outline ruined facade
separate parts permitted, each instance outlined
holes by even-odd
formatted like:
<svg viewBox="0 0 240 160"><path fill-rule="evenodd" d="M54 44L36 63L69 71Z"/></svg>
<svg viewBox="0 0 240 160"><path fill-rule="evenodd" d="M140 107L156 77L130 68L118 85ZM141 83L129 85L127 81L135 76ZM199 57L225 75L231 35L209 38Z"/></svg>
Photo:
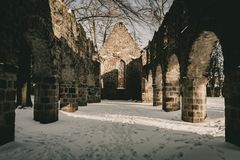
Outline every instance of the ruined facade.
<svg viewBox="0 0 240 160"><path fill-rule="evenodd" d="M240 137L239 139L240 125L240 103L239 99L240 95L240 85L239 81L240 75L240 69L239 71L240 62L238 57L240 48L238 44L238 40L240 35L239 28L229 17L233 17L235 15L239 15L238 10L235 6L236 1L229 3L225 3L222 1L206 1L175 0L169 11L166 15L162 24L149 44L146 52L150 53L150 61L147 65L146 73L149 73L148 78L152 72L153 77L153 104L163 104L163 110L167 111L182 110L182 120L189 122L203 122L207 115L206 108L206 90L208 70L212 51L216 43L221 42L224 60L224 70L225 78L223 92L225 99L226 137L226 141L240 146ZM223 12L224 8L231 8L231 11ZM161 88L160 92L154 90L154 88ZM157 82L158 77L161 77L161 80ZM158 101L162 99L162 103Z"/></svg>
<svg viewBox="0 0 240 160"><path fill-rule="evenodd" d="M122 24L118 23L102 49L100 54L103 59L102 72L102 78L103 96L113 98L124 98L132 96L132 93L136 93L131 99L139 97L141 88L134 82L142 82L146 101L150 101L151 91L153 98L153 104L157 106L162 104L165 111L182 110L182 120L189 122L202 122L206 117L206 98L207 72L210 61L210 55L216 42L221 41L224 59L224 70L225 78L224 87L226 127L226 141L240 146L240 107L240 66L239 55L240 47L238 40L240 36L239 24L230 18L240 14L236 0L226 4L222 1L208 0L195 1L187 0L175 0L163 23L152 39L147 48L143 71L141 76L142 61L139 50L126 29ZM25 81L29 78L35 84L34 89L35 100L34 105L34 120L44 123L54 122L58 120L58 102L60 98L60 107L67 111L75 111L79 105L85 105L89 102L100 101L99 69L100 65L97 61L92 61L94 50L91 41L87 40L83 30L76 22L73 13L59 0L9 0L1 3L0 44L0 145L14 140L15 116L15 98L19 79ZM223 12L226 8L232 8L227 12ZM28 78L22 79L24 72ZM115 41L112 37L118 37Z"/></svg>
<svg viewBox="0 0 240 160"><path fill-rule="evenodd" d="M87 105L88 102L100 102L99 76L100 70L100 63L92 58L96 53L91 41L87 39L84 30L80 25L76 23L75 17L73 12L67 8L65 4L60 0L31 0L21 1L10 0L1 5L1 16L2 21L0 25L0 33L1 37L0 44L0 132L0 144L3 144L14 139L15 109L16 108L15 99L17 89L19 81L30 81L34 88L34 120L44 123L50 123L58 120L58 113L59 107L58 102L60 99L60 109L67 111L76 111L78 106Z"/></svg>
<svg viewBox="0 0 240 160"><path fill-rule="evenodd" d="M137 44L132 37L123 23L117 23L114 27L103 46L100 50L99 53L101 57L101 71L102 93L102 97L108 99L128 99L141 100L141 84L142 62L140 50Z"/></svg>

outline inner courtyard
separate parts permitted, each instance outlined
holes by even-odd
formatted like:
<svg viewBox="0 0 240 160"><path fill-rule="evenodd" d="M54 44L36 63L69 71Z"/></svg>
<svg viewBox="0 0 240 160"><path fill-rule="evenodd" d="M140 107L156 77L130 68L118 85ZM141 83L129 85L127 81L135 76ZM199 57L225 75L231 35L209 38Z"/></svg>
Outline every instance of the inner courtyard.
<svg viewBox="0 0 240 160"><path fill-rule="evenodd" d="M232 160L239 159L240 153L240 61L238 40L240 36L239 25L232 18L239 14L238 4L236 0L230 3L214 0L169 0L159 1L146 0L140 1L116 0L112 1L104 0L90 0L86 1L78 0L10 0L1 3L0 44L0 159L35 159L56 160L60 159L81 160L136 160L140 159L153 160L199 159L220 160Z"/></svg>
<svg viewBox="0 0 240 160"><path fill-rule="evenodd" d="M100 103L89 104L88 107L79 107L77 111L72 113L61 111L59 115L60 120L58 122L49 124L41 124L32 120L32 108L16 109L16 137L15 142L8 143L0 148L0 159L24 159L28 160L35 159L49 160L47 159L72 160L76 159L83 160L112 159L138 159L142 160L149 159L179 159L191 159L194 155L194 159L198 160L211 158L217 160L226 159L237 160L240 155L238 148L233 145L226 143L224 137L225 133L224 100L223 98L213 97L215 98L208 98L207 108L208 118L202 123L188 123L181 120L181 111L178 111L169 113L164 111L158 107L154 107L149 103L140 103L128 101L110 100L104 100Z"/></svg>

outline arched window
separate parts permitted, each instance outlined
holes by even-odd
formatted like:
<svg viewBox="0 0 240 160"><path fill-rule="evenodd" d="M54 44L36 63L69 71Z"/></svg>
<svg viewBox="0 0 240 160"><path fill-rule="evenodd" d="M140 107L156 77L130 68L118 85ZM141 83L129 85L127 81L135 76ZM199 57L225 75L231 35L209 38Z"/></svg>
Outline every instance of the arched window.
<svg viewBox="0 0 240 160"><path fill-rule="evenodd" d="M124 61L122 60L121 59L117 65L118 75L118 89L124 89L125 87L125 65L126 65Z"/></svg>

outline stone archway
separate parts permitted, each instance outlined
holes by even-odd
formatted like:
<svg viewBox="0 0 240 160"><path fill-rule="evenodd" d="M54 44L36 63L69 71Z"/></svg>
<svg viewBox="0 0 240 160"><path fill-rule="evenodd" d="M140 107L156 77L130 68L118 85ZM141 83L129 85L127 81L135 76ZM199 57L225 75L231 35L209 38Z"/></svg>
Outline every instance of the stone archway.
<svg viewBox="0 0 240 160"><path fill-rule="evenodd" d="M56 45L57 39L52 38L52 33L47 28L45 22L41 18L32 16L28 18L28 23L29 21L28 27L25 32L24 36L29 46L32 57L32 65L33 63L32 72L32 78L34 83L36 84L34 90L34 120L38 121L41 123L49 123L54 122L58 120L58 111L59 89L59 72L60 52L59 46Z"/></svg>
<svg viewBox="0 0 240 160"><path fill-rule="evenodd" d="M208 31L203 31L195 41L192 46L189 56L189 64L187 68L187 77L184 77L183 82L183 89L182 112L182 120L184 121L196 123L194 122L203 122L207 115L206 110L207 99L206 98L206 87L208 80L207 78L208 74L208 68L210 64L212 50L214 46L218 40L218 38L215 34L215 33Z"/></svg>
<svg viewBox="0 0 240 160"><path fill-rule="evenodd" d="M163 92L163 110L167 111L167 112L171 111L175 111L180 109L180 89L179 85L180 73L180 67L179 63L178 58L174 53L169 59L166 71L166 75L165 80Z"/></svg>
<svg viewBox="0 0 240 160"><path fill-rule="evenodd" d="M158 64L154 72L153 79L153 86L152 84L153 88L153 106L158 106L162 105L162 71L161 66L162 65Z"/></svg>

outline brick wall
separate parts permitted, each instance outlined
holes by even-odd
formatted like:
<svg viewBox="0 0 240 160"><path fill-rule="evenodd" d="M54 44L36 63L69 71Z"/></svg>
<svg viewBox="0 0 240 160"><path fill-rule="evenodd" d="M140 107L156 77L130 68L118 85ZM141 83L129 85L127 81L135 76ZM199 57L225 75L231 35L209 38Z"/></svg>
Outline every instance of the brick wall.
<svg viewBox="0 0 240 160"><path fill-rule="evenodd" d="M184 80L183 89L182 108L182 120L189 122L194 122L192 123L200 122L204 121L207 115L206 111L207 107L206 88L206 81L204 77L204 79L198 78L194 78L196 79L186 79Z"/></svg>
<svg viewBox="0 0 240 160"><path fill-rule="evenodd" d="M11 66L7 66L3 64L0 64L0 145L1 145L14 140L15 130L15 111L16 103L15 105L16 87L16 73L13 72L13 70L17 70Z"/></svg>
<svg viewBox="0 0 240 160"><path fill-rule="evenodd" d="M59 90L59 84L56 78L54 77L48 77L44 78L38 78L38 80L35 87L34 111L34 120L38 121L41 123L49 123L54 122L58 120L58 110Z"/></svg>
<svg viewBox="0 0 240 160"><path fill-rule="evenodd" d="M78 104L77 100L78 96L78 89L77 84L73 83L61 83L60 86L60 95L59 93L60 99L60 109L64 111L70 112L74 112L74 111L78 110Z"/></svg>
<svg viewBox="0 0 240 160"><path fill-rule="evenodd" d="M161 106L162 104L163 95L162 88L163 90L162 81L163 81L162 78L162 70L160 65L161 64L157 65L154 72L153 85L152 84L153 88L153 106Z"/></svg>

